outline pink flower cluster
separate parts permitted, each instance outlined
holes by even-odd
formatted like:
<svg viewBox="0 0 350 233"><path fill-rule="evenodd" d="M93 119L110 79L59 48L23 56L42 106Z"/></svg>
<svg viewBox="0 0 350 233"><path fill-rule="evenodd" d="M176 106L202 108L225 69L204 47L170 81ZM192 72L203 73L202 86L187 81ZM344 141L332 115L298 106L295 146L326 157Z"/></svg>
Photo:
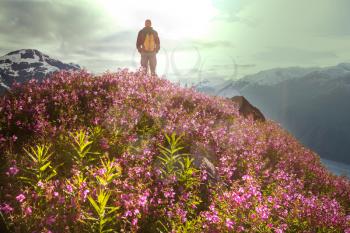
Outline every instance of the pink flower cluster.
<svg viewBox="0 0 350 233"><path fill-rule="evenodd" d="M110 227L121 232L142 232L146 229L157 229L159 221L173 228L171 232L181 232L182 227L194 225L198 232L326 232L331 229L335 232L350 232L350 183L347 178L333 175L321 164L319 156L303 146L291 135L273 121L258 122L240 116L235 104L228 99L208 96L191 89L179 87L162 77L152 77L141 72L123 69L116 72L95 76L85 71L70 72L66 71L57 72L41 83L33 80L27 83L13 85L13 93L0 97L0 154L5 162L1 172L0 210L15 232L75 232L87 226L83 223L95 212L88 198L96 198L101 190L110 192L108 206L117 207ZM185 151L198 159L207 157L213 165L209 171L203 166L198 166L200 173L191 177L200 181L202 185L186 188L174 174L164 181L156 160L160 153L158 144L166 146L165 133L169 135L173 132L184 133L183 146ZM107 155L114 159L113 166L121 166L121 174L102 186L95 180L110 175L99 159L76 164L74 159L75 150L70 147L70 132L81 129L87 130L97 126L103 129L97 134L88 132L94 142L88 147L99 156ZM57 167L57 175L49 181L41 180L30 186L20 178L28 174L27 169L34 169L34 165L26 156L23 149L43 141L52 143L51 168Z"/></svg>

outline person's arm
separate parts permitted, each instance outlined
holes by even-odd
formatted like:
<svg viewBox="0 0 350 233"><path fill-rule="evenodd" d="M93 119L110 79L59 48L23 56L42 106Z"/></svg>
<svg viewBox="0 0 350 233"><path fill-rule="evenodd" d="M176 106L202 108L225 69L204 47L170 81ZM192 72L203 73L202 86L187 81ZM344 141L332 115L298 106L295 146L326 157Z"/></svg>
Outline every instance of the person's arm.
<svg viewBox="0 0 350 233"><path fill-rule="evenodd" d="M157 32L155 32L155 36L156 34L155 38L156 48L156 53L157 51L157 54L160 49L160 40Z"/></svg>
<svg viewBox="0 0 350 233"><path fill-rule="evenodd" d="M142 36L141 31L139 31L136 43L136 47L139 52L141 53L142 49L141 47L142 43Z"/></svg>

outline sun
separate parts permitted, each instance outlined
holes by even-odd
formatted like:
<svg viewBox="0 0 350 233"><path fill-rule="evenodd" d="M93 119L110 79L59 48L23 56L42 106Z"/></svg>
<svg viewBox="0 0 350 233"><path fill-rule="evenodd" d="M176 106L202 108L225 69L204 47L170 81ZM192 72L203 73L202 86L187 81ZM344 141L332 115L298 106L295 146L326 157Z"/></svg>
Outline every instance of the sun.
<svg viewBox="0 0 350 233"><path fill-rule="evenodd" d="M210 0L149 0L145 1L133 0L98 0L99 3L111 18L113 22L110 22L120 28L129 29L141 28L144 24L144 20L148 18L152 19L152 26L158 31L162 33L162 36L170 39L193 38L201 38L207 35L210 30L210 21L217 13L217 11Z"/></svg>

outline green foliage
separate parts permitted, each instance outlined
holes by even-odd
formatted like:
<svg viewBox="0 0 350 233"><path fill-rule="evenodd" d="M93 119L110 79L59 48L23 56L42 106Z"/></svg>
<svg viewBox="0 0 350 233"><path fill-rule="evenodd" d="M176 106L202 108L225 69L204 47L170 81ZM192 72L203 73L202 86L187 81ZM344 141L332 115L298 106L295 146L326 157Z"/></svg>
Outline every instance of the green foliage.
<svg viewBox="0 0 350 233"><path fill-rule="evenodd" d="M122 172L122 170L120 166L115 166L115 162L113 158L112 162L108 156L103 157L105 158L101 158L102 168L104 171L105 172L101 175L97 175L96 178L99 184L103 186L107 186L109 184L116 178L120 176Z"/></svg>
<svg viewBox="0 0 350 233"><path fill-rule="evenodd" d="M86 216L87 223L89 224L90 228L93 232L105 233L106 232L117 232L110 227L111 223L115 222L114 214L119 208L120 207L107 206L108 202L111 195L111 191L100 190L98 194L97 195L97 200L94 200L91 196L87 196L90 204L94 211L95 217L90 216Z"/></svg>
<svg viewBox="0 0 350 233"><path fill-rule="evenodd" d="M85 72L58 73L43 83L28 82L15 89L13 93L0 99L0 219L8 225L8 232L142 232L146 233L163 232L344 232L349 228L350 187L348 180L330 174L321 164L319 158L272 122L262 122L244 121L231 101L199 94L189 89L180 88L163 79L151 78L140 73L124 71L116 74L107 74L97 78ZM207 179L207 173L199 173L192 155L188 154L192 150L215 159L216 179ZM158 141L162 130L170 128L182 130L193 137L173 134L165 136L162 142ZM161 168L161 177L157 174ZM64 163L62 167L55 166Z"/></svg>
<svg viewBox="0 0 350 233"><path fill-rule="evenodd" d="M160 220L158 220L156 224L160 227L157 228L158 232L196 232L202 227L202 221L197 212L197 207L202 201L199 195L200 180L199 175L199 170L194 167L193 164L194 159L190 157L190 154L181 152L185 148L181 145L184 134L177 136L174 131L170 136L166 134L165 135L167 142L167 147L159 144L158 145L161 154L158 158L161 165L162 177L166 179L170 176L175 175L177 179L177 183L174 183L175 187L184 187L183 191L179 191L179 196L181 192L187 192L188 196L187 199L182 200L183 206L179 206L177 202L172 208L168 210L183 209L186 211L186 220L183 221L182 217L177 215L171 218Z"/></svg>
<svg viewBox="0 0 350 233"><path fill-rule="evenodd" d="M177 173L180 160L181 161L182 156L186 156L189 154L183 153L179 153L184 147L180 146L180 140L183 136L184 134L181 135L177 137L175 132L174 131L170 137L166 134L165 135L168 145L169 143L169 148L167 148L160 144L158 144L159 149L162 155L158 157L162 165L161 170L164 174L173 174Z"/></svg>
<svg viewBox="0 0 350 233"><path fill-rule="evenodd" d="M97 232L101 233L110 232L116 232L115 228L117 216L117 211L120 207L108 205L108 202L112 194L113 194L107 186L120 176L122 172L121 167L115 163L114 159L111 160L107 154L106 154L100 159L102 167L99 169L99 173L96 177L96 182L94 186L97 187L97 196L95 200L91 194L87 197L92 208L94 215L89 214L90 210L84 213L86 221L82 221L88 226L90 232Z"/></svg>
<svg viewBox="0 0 350 233"><path fill-rule="evenodd" d="M286 220L287 220L288 224L288 231L286 232L302 232L310 228L308 221L301 219L298 218L294 216L288 216Z"/></svg>
<svg viewBox="0 0 350 233"><path fill-rule="evenodd" d="M142 113L138 122L136 126L135 125L135 130L138 136L145 137L149 135L152 135L158 132L159 128L159 126L155 120L149 114L143 113Z"/></svg>
<svg viewBox="0 0 350 233"><path fill-rule="evenodd" d="M194 167L193 164L194 159L190 158L190 154L186 153L179 152L185 148L181 144L181 140L184 134L177 136L175 132L173 132L170 137L166 133L165 136L168 144L168 148L158 144L160 151L162 155L157 157L161 163L161 170L164 176L172 175L176 175L179 182L187 189L193 186L198 186L200 183L198 178L196 175L198 174L199 170Z"/></svg>
<svg viewBox="0 0 350 233"><path fill-rule="evenodd" d="M90 136L89 138L94 142L95 142L100 138L103 133L103 128L102 130L101 126L96 126L89 128L89 131L88 129Z"/></svg>
<svg viewBox="0 0 350 233"><path fill-rule="evenodd" d="M262 187L262 192L263 196L269 196L273 194L276 188L277 184L275 182L271 182L273 183L265 184L267 185Z"/></svg>
<svg viewBox="0 0 350 233"><path fill-rule="evenodd" d="M189 157L188 155L181 160L180 159L179 163L181 167L177 172L179 182L183 184L184 185L186 189L188 189L194 186L198 186L200 184L199 180L197 176L194 176L200 171L194 167L193 166L193 161L194 159Z"/></svg>
<svg viewBox="0 0 350 233"><path fill-rule="evenodd" d="M92 134L93 136L88 135L85 130L80 130L69 134L73 140L71 143L71 145L76 153L73 154L73 158L77 163L80 168L84 169L86 165L87 165L92 162L98 158L97 155L101 154L97 152L92 152L91 148L94 141L93 138L94 134Z"/></svg>
<svg viewBox="0 0 350 233"><path fill-rule="evenodd" d="M166 233L170 232L181 233L195 233L199 232L200 229L202 229L203 223L204 222L202 217L200 216L196 216L196 217L183 223L175 221L170 221L170 223L166 224L166 225L160 221L157 221L157 226L158 224L157 231L160 233Z"/></svg>
<svg viewBox="0 0 350 233"><path fill-rule="evenodd" d="M37 190L42 190L38 185L39 182L46 182L50 180L57 175L57 168L63 164L53 167L52 165L51 156L54 154L49 151L51 147L51 144L41 144L43 145L38 145L34 147L30 147L28 151L25 147L24 150L27 156L28 163L32 164L32 166L27 168L21 168L26 174L25 176L21 176L20 179L26 183L30 184L32 186Z"/></svg>

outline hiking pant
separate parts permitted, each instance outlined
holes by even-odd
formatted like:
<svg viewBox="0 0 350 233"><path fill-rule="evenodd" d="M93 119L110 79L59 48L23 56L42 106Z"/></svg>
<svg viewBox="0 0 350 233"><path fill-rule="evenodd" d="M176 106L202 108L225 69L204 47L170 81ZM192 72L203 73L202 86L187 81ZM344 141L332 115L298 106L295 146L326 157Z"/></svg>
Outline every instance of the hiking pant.
<svg viewBox="0 0 350 233"><path fill-rule="evenodd" d="M151 74L152 75L156 75L155 71L156 69L157 62L156 57L156 52L141 52L141 66L146 68L146 73L148 73L148 65L150 66Z"/></svg>

